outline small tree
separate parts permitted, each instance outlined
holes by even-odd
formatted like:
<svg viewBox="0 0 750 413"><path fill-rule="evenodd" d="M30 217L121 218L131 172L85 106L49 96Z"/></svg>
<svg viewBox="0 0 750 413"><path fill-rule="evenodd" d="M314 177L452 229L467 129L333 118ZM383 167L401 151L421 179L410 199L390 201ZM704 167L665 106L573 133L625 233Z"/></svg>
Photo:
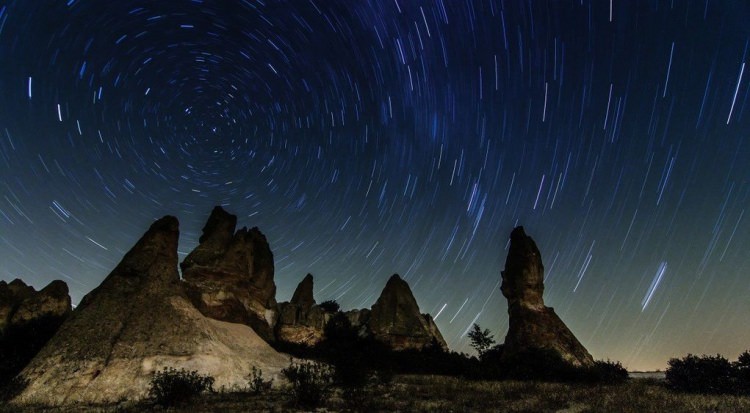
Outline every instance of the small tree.
<svg viewBox="0 0 750 413"><path fill-rule="evenodd" d="M484 353L493 345L495 344L494 336L491 333L489 329L482 330L480 326L476 323L474 323L472 328L468 335L471 341L471 345L478 353L481 358Z"/></svg>
<svg viewBox="0 0 750 413"><path fill-rule="evenodd" d="M340 309L340 305L334 300L326 300L317 305L327 312L334 313L338 312Z"/></svg>

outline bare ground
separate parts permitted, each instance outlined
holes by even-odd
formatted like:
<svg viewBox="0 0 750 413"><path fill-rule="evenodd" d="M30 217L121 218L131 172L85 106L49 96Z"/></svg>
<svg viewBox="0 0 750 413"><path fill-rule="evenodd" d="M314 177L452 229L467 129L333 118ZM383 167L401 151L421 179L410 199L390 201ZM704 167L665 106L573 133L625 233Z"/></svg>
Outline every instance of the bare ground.
<svg viewBox="0 0 750 413"><path fill-rule="evenodd" d="M345 400L340 393L336 393L316 412L546 412L639 412L750 412L750 396L716 396L675 393L665 388L661 381L652 379L635 379L623 385L599 386L594 385L507 381L501 382L469 381L451 377L433 376L396 376L391 384L369 388L360 401ZM167 410L171 412L292 412L314 411L295 408L291 403L289 392L283 388L276 388L264 394L256 395L245 393L217 393L202 396L191 401L189 405ZM73 411L89 413L100 412L137 412L153 410L164 411L162 407L144 403L114 406L78 406L66 408L18 407L0 407L0 413L20 412L29 413L34 412L56 413Z"/></svg>

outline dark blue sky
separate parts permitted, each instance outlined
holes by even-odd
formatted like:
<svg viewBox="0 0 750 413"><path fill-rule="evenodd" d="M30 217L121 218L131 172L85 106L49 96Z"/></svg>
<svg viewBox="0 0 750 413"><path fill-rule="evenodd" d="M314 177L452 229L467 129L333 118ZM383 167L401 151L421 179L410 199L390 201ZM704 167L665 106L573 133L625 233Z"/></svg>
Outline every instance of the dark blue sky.
<svg viewBox="0 0 750 413"><path fill-rule="evenodd" d="M0 2L0 280L21 277L39 288L55 278L68 282L75 302L100 283L155 218L171 213L181 219L181 257L194 247L211 208L219 203L238 216L240 225L257 226L267 235L275 256L278 300L286 300L307 271L314 274L316 300L336 299L346 308L371 306L390 275L398 272L409 282L423 311L432 313L452 350L469 351L465 331L476 321L503 339L507 325L506 303L498 288L510 229L521 224L538 243L547 269L545 298L596 358L621 360L630 369L664 368L669 357L693 353L723 353L732 359L750 346L750 254L750 219L749 78L750 5L743 1L453 1L380 0L364 1L23 1Z"/></svg>

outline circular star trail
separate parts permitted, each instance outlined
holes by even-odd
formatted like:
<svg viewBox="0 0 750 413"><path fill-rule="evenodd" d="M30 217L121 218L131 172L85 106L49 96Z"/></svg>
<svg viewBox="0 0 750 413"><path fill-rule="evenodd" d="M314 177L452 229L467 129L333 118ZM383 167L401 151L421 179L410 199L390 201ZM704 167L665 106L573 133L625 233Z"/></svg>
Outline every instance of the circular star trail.
<svg viewBox="0 0 750 413"><path fill-rule="evenodd" d="M212 206L219 204L238 216L240 225L257 226L267 235L275 256L278 300L286 300L307 271L314 274L316 300L336 299L345 308L370 307L391 274L399 273L408 281L423 312L431 312L452 350L469 351L466 331L476 321L502 341L507 327L506 303L498 288L510 230L520 224L538 242L546 267L546 300L596 358L621 360L630 369L664 368L667 358L692 353L723 353L732 359L749 345L750 214L749 81L750 6L741 1L464 1L460 0L284 1L1 1L0 7L0 276L4 281L19 277L39 287L56 278L69 283L74 302L100 283L155 218L171 213L181 220L180 256L193 249Z"/></svg>

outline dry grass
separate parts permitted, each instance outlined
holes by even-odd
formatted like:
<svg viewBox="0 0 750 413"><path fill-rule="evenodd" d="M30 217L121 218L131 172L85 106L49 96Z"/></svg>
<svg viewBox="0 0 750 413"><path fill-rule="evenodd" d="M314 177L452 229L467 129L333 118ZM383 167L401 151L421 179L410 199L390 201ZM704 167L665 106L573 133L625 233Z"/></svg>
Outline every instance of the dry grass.
<svg viewBox="0 0 750 413"><path fill-rule="evenodd" d="M348 405L338 393L318 412L341 412L350 411L375 412L612 412L750 412L750 397L689 395L671 392L657 380L637 379L623 385L603 386L533 382L495 382L467 381L451 377L431 376L397 376L390 385L369 389L365 405L355 406ZM286 412L295 411L289 404L289 395L282 389L275 389L265 394L257 395L239 393L207 395L195 400L191 405L168 411L181 412ZM113 407L78 407L73 410L91 413L96 412L134 412L146 410L151 406L136 405ZM65 412L71 409L53 409L29 408L24 412ZM20 411L0 408L0 412Z"/></svg>

